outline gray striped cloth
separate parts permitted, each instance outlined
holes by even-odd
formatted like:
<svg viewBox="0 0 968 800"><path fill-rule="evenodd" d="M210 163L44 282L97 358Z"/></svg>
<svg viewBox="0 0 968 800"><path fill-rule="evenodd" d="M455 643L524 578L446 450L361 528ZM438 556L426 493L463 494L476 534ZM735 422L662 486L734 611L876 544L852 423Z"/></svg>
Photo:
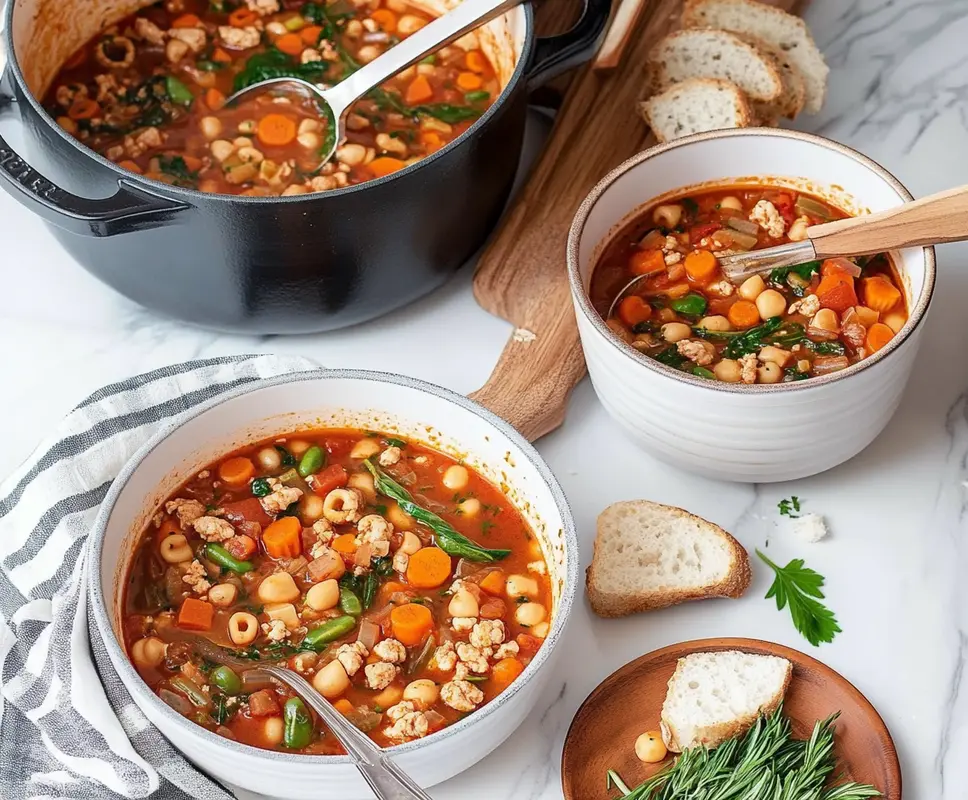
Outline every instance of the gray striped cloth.
<svg viewBox="0 0 968 800"><path fill-rule="evenodd" d="M148 721L135 704L114 671L87 610L85 541L100 504L124 462L163 424L183 412L247 383L282 374L318 368L306 359L269 356L237 356L185 363L147 373L101 389L76 407L13 475L0 486L0 796L6 800L143 798L229 800L231 795L188 763Z"/></svg>

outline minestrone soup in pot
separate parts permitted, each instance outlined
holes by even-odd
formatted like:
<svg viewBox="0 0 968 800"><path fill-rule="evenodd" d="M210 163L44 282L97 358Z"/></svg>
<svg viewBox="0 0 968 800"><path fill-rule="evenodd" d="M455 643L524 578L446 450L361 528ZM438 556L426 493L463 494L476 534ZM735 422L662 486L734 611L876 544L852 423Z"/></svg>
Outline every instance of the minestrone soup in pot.
<svg viewBox="0 0 968 800"><path fill-rule="evenodd" d="M231 454L202 470L168 499L139 540L128 576L123 603L124 645L140 675L165 703L187 718L223 736L258 747L312 754L341 754L340 744L291 689L252 670L261 664L280 663L300 673L349 720L383 747L423 737L456 721L495 698L519 676L542 645L551 621L552 595L543 551L524 519L501 492L468 466L420 444L377 433L352 430L318 430L266 441Z"/></svg>
<svg viewBox="0 0 968 800"><path fill-rule="evenodd" d="M752 276L738 286L725 279L716 256L804 240L808 226L846 217L843 212L820 199L794 190L761 186L736 186L691 194L648 208L608 244L592 275L590 297L595 308L604 318L618 294L635 276L645 276L620 301L606 323L616 336L662 364L706 379L745 384L771 384L803 380L843 370L886 346L909 318L901 279L889 255L831 259L773 270L767 277Z"/></svg>
<svg viewBox="0 0 968 800"><path fill-rule="evenodd" d="M329 152L335 128L314 102L294 92L264 93L227 107L225 100L235 91L271 77L297 77L325 87L333 85L431 21L433 17L402 0L306 2L287 0L167 0L146 7L109 27L77 51L62 68L43 103L60 125L93 149L127 169L167 183L208 192L261 196L290 195L334 189L388 175L437 151L462 133L486 110L501 91L499 80L474 32L407 69L354 104L346 120L347 139L330 163L320 164L321 154Z"/></svg>

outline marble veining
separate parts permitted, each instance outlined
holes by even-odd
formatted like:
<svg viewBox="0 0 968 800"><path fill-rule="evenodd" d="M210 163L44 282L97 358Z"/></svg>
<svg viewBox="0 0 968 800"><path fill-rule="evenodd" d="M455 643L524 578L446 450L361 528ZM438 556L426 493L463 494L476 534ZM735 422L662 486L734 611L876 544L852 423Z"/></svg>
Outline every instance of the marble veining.
<svg viewBox="0 0 968 800"><path fill-rule="evenodd" d="M674 642L709 636L753 636L808 650L848 677L872 700L892 730L900 753L907 799L962 800L968 796L968 581L968 526L965 482L968 478L968 337L968 246L939 248L939 280L919 362L895 419L871 448L837 470L797 483L755 487L708 481L671 470L638 451L607 418L587 381L576 389L565 427L539 442L539 448L559 477L576 513L584 566L590 558L597 513L610 502L639 496L686 507L732 531L748 549L767 547L776 561L800 556L827 578L827 597L845 632L815 652L763 596L772 577L754 564L754 582L747 596L739 601L709 601L608 623L594 618L584 601L578 604L551 683L531 718L496 751L470 771L431 791L436 800L550 800L560 797L560 748L576 707L602 679L631 658ZM300 353L327 365L401 371L468 393L483 383L512 329L475 306L468 268L433 295L377 322L321 336L249 337L221 335L172 323L149 314L99 284L73 264L34 216L4 194L0 198L0 268L5 290L0 310L0 475L12 470L51 425L87 393L106 383L173 361L236 352ZM963 0L814 0L805 14L832 67L828 104L819 116L799 120L796 125L854 146L881 162L918 196L968 181L968 3ZM795 542L775 511L779 499L795 493L808 509L826 515L833 536L813 546ZM2 131L15 147L21 144L14 125L4 119ZM655 726L654 712L642 708L643 729ZM534 141L543 134L537 118L530 131Z"/></svg>

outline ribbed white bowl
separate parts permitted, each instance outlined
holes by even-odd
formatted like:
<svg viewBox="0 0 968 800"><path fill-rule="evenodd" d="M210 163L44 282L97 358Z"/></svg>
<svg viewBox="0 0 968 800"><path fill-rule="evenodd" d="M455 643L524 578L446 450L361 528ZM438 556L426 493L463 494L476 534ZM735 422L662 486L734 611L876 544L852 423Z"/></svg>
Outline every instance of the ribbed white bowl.
<svg viewBox="0 0 968 800"><path fill-rule="evenodd" d="M842 372L795 383L751 386L710 381L668 368L613 337L587 297L591 273L604 247L642 207L685 188L709 188L717 185L765 183L806 190L854 213L877 212L913 199L906 189L880 166L856 152L821 137L772 129L748 129L697 135L661 145L634 156L605 177L586 198L573 221L568 244L568 270L582 344L593 385L606 410L650 453L686 470L719 479L752 482L782 481L813 475L846 461L872 442L895 412L917 354L923 320L934 288L935 264L933 248L913 248L893 254L906 287L910 316L906 325L883 350Z"/></svg>

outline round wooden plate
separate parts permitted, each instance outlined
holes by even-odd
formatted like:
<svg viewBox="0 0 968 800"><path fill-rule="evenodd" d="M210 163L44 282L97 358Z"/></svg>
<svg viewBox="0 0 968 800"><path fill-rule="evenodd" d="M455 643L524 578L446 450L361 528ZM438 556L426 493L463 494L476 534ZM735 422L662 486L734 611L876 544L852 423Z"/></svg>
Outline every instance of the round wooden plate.
<svg viewBox="0 0 968 800"><path fill-rule="evenodd" d="M793 663L793 678L784 702L784 711L791 720L794 736L807 739L815 723L840 710L835 739L839 770L849 780L872 784L882 792L886 800L901 800L901 775L897 754L890 734L881 717L865 697L843 677L819 661L788 647L757 640L737 638L714 638L681 643L646 654L610 675L592 692L579 709L567 734L562 759L562 783L565 800L610 800L619 796L617 790L606 790L606 771L614 768L631 789L670 762L651 766L639 762L634 753L634 741L646 730L658 730L661 707L678 659L692 653L731 650L784 657Z"/></svg>

